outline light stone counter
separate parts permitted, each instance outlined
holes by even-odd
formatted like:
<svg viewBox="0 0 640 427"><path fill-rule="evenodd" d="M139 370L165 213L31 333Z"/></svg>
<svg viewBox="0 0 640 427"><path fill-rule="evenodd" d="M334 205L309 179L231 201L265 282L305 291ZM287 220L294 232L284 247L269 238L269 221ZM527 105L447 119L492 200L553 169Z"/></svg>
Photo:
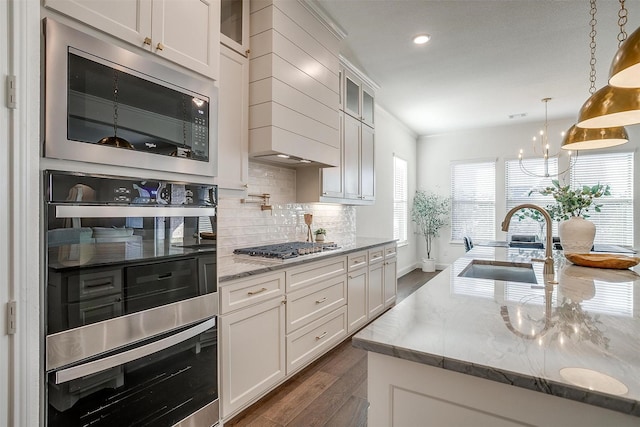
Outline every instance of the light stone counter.
<svg viewBox="0 0 640 427"><path fill-rule="evenodd" d="M555 253L556 284L543 286L542 263L533 262L538 284L531 284L458 277L473 259L502 260L526 262L533 258L542 258L544 254L537 250L484 247L476 247L411 295L353 337L354 346L376 353L561 397L640 417L640 265L628 270L594 269L572 265L559 253Z"/></svg>
<svg viewBox="0 0 640 427"><path fill-rule="evenodd" d="M221 257L218 261L219 265L217 270L219 282L223 282L253 275L265 273L299 265L303 263L325 259L333 256L337 256L368 249L378 246L395 243L395 239L357 237L355 243L351 245L344 245L337 249L314 254L306 255L284 261L242 255L227 257Z"/></svg>

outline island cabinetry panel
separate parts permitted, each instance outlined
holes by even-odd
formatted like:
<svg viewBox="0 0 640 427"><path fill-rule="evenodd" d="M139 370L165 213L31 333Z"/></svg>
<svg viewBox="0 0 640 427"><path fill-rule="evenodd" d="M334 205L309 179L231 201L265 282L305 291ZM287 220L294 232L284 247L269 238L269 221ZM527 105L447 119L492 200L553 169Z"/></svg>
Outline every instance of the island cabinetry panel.
<svg viewBox="0 0 640 427"><path fill-rule="evenodd" d="M386 309L395 303L397 295L397 248L396 244L385 246L384 267L384 303Z"/></svg>
<svg viewBox="0 0 640 427"><path fill-rule="evenodd" d="M218 126L218 170L217 183L220 189L226 189L246 193L248 185L248 95L249 63L248 59L225 46L221 46L220 67Z"/></svg>
<svg viewBox="0 0 640 427"><path fill-rule="evenodd" d="M337 166L340 160L340 147L338 117L339 67L338 55L339 39L299 2L282 0L268 1L255 1L251 3L250 44L251 48L249 150L250 156L270 156L279 153L313 161L320 165Z"/></svg>
<svg viewBox="0 0 640 427"><path fill-rule="evenodd" d="M613 426L638 426L638 417L563 398L444 369L373 352L368 352L368 398L370 402L368 421L370 427L391 427L427 425L442 426L498 426L502 427L531 426L573 426L590 427Z"/></svg>
<svg viewBox="0 0 640 427"><path fill-rule="evenodd" d="M352 333L367 323L368 317L368 286L367 251L362 251L348 255L348 262L349 266L347 278L348 296L347 302L348 304L348 333Z"/></svg>
<svg viewBox="0 0 640 427"><path fill-rule="evenodd" d="M220 0L119 0L114 8L114 2L90 0L45 0L44 5L48 8L69 16L79 21L182 66L202 74L215 80L219 80L220 7Z"/></svg>

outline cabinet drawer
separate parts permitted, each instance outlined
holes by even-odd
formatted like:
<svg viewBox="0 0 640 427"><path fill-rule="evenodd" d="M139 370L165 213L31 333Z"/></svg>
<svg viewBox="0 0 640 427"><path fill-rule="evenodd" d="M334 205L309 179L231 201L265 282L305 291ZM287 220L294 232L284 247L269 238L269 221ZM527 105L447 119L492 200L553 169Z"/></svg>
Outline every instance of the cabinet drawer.
<svg viewBox="0 0 640 427"><path fill-rule="evenodd" d="M287 299L287 334L303 326L346 304L346 275L342 275L333 279L290 293Z"/></svg>
<svg viewBox="0 0 640 427"><path fill-rule="evenodd" d="M67 302L75 302L110 295L122 293L122 269L111 269L105 270L95 269L75 275L66 276L67 284Z"/></svg>
<svg viewBox="0 0 640 427"><path fill-rule="evenodd" d="M329 278L346 273L346 259L343 255L325 260L314 262L290 269L286 270L286 277L287 281L286 288L287 292L289 292L313 285Z"/></svg>
<svg viewBox="0 0 640 427"><path fill-rule="evenodd" d="M348 255L348 271L350 272L357 269L367 266L367 251L362 251Z"/></svg>
<svg viewBox="0 0 640 427"><path fill-rule="evenodd" d="M277 272L279 273L268 274L251 277L220 284L220 294L221 298L220 309L220 315L267 300L277 296L283 295L285 286L285 272Z"/></svg>
<svg viewBox="0 0 640 427"><path fill-rule="evenodd" d="M347 330L346 326L347 320L347 308L344 306L337 310L287 336L287 375L301 368L318 356L322 354L339 342L346 336Z"/></svg>
<svg viewBox="0 0 640 427"><path fill-rule="evenodd" d="M397 247L394 243L394 245L389 245L385 247L385 259L391 258L396 256L397 254Z"/></svg>
<svg viewBox="0 0 640 427"><path fill-rule="evenodd" d="M384 247L381 247L372 249L368 250L369 264L379 262L383 260L385 256L385 252Z"/></svg>

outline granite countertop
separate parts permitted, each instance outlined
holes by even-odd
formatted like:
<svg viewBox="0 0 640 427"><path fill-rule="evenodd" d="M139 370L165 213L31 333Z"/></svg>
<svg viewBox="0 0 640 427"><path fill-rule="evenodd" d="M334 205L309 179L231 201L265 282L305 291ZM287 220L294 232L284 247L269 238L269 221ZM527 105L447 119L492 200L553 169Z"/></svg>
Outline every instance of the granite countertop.
<svg viewBox="0 0 640 427"><path fill-rule="evenodd" d="M219 282L223 282L253 275L260 274L300 265L304 263L346 254L387 244L394 243L396 240L389 238L377 238L357 237L355 243L342 246L336 249L314 254L306 255L284 261L246 256L242 255L222 258L218 260L219 264L217 270Z"/></svg>
<svg viewBox="0 0 640 427"><path fill-rule="evenodd" d="M544 252L539 250L492 247L476 247L418 290L361 331L353 339L353 345L363 349L583 402L640 417L640 267L627 270L598 269L576 266L565 260L561 253L555 251L555 277L542 277L542 263L532 262L538 284L471 278L457 276L475 259L527 262L533 258L543 258Z"/></svg>

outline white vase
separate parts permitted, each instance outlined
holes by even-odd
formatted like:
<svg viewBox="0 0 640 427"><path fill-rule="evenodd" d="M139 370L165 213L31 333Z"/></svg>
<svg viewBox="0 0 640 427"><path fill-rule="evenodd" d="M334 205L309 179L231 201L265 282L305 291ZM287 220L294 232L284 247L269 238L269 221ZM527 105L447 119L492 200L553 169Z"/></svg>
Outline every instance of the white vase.
<svg viewBox="0 0 640 427"><path fill-rule="evenodd" d="M558 229L560 241L564 253L589 253L593 245L596 231L596 227L592 222L580 217L572 217L568 220L560 222Z"/></svg>
<svg viewBox="0 0 640 427"><path fill-rule="evenodd" d="M423 258L422 261L422 271L425 272L435 272L436 270L435 265L436 261L435 259L427 258Z"/></svg>
<svg viewBox="0 0 640 427"><path fill-rule="evenodd" d="M325 235L323 234L316 234L315 242L324 242L325 240Z"/></svg>

